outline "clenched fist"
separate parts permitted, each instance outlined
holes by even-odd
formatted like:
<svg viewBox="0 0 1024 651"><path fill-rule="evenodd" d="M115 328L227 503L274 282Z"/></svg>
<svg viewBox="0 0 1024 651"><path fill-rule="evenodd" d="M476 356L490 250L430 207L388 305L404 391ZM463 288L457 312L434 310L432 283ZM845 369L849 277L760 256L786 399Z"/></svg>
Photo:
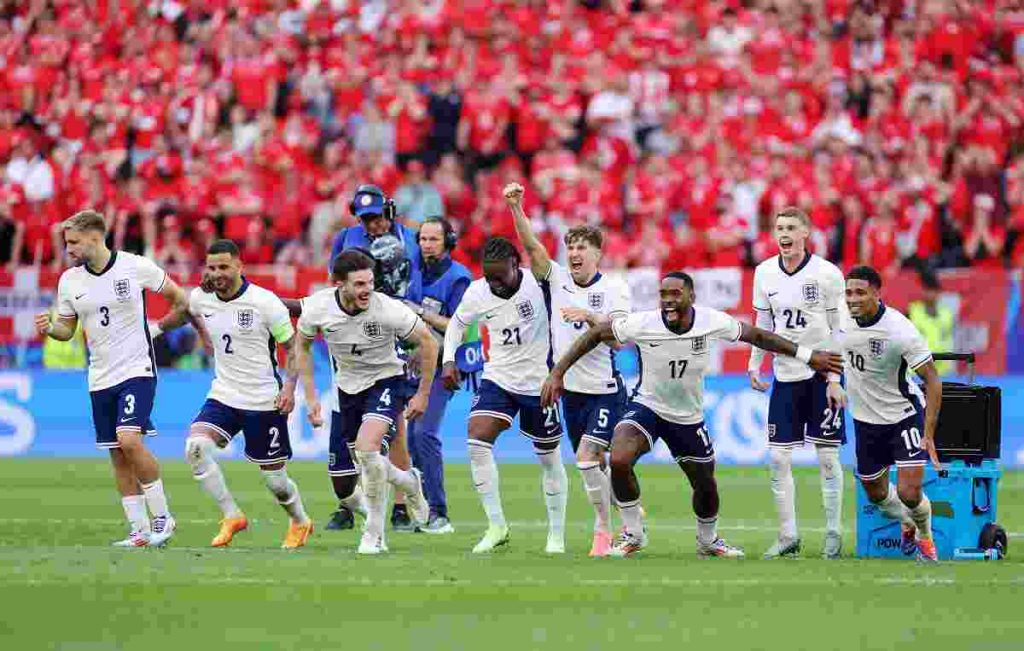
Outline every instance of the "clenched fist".
<svg viewBox="0 0 1024 651"><path fill-rule="evenodd" d="M511 183L506 185L503 191L503 194L507 203L511 207L520 205L523 196L525 191L523 186L518 183Z"/></svg>

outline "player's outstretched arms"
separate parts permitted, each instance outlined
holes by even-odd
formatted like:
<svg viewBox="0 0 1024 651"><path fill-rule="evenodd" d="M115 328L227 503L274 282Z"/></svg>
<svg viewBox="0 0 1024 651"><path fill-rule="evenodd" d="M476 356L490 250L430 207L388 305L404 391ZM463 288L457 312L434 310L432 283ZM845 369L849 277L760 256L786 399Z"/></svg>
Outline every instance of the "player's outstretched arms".
<svg viewBox="0 0 1024 651"><path fill-rule="evenodd" d="M942 400L942 383L933 362L930 360L914 370L925 382L926 400L924 426L924 435L921 446L928 454L933 466L938 470L942 468L937 452L934 439L937 420Z"/></svg>
<svg viewBox="0 0 1024 651"><path fill-rule="evenodd" d="M603 322L592 328L578 338L550 372L542 387L541 396L541 404L545 407L553 405L561 396L564 391L563 379L565 372L575 364L579 359L602 343L611 343L616 341L610 322Z"/></svg>
<svg viewBox="0 0 1024 651"><path fill-rule="evenodd" d="M302 382L307 410L307 419L314 428L322 427L324 421L321 412L321 408L318 398L313 373L313 362L311 352L313 339L301 333L297 336L293 337L294 343L292 354L295 358L295 364Z"/></svg>
<svg viewBox="0 0 1024 651"><path fill-rule="evenodd" d="M48 336L51 338L60 341L68 341L73 337L77 327L78 320L76 316L68 317L59 316L52 320L50 312L44 312L36 315L35 319L35 323L37 331L42 338Z"/></svg>
<svg viewBox="0 0 1024 651"><path fill-rule="evenodd" d="M842 373L843 367L843 360L840 354L824 351L813 350L796 344L776 334L741 322L741 329L740 340L767 351L797 358L806 363L816 371L828 373Z"/></svg>
<svg viewBox="0 0 1024 651"><path fill-rule="evenodd" d="M546 279L550 270L551 261L547 251L533 233L528 220L522 208L522 198L525 191L522 185L515 183L509 183L503 190L504 197L513 215L517 234L530 260L532 272L537 279Z"/></svg>
<svg viewBox="0 0 1024 651"><path fill-rule="evenodd" d="M285 365L287 378L283 384L281 389L275 400L275 407L281 414L288 414L294 409L295 401L295 391L297 386L298 378L296 364L296 357L293 353L296 337L294 335L280 345L286 350L286 358Z"/></svg>
<svg viewBox="0 0 1024 651"><path fill-rule="evenodd" d="M438 356L438 343L424 322L419 321L408 338L417 344L417 353L419 357L420 373L420 382L416 393L410 398L405 411L405 417L409 420L414 420L425 412L428 404Z"/></svg>

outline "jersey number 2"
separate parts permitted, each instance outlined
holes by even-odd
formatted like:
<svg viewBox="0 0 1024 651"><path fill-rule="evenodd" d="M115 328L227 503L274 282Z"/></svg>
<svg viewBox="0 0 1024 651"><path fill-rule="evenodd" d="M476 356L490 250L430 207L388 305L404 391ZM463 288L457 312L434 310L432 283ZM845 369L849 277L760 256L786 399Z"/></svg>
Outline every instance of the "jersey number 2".
<svg viewBox="0 0 1024 651"><path fill-rule="evenodd" d="M280 448L280 444L279 440L280 432L279 428L275 427L271 427L269 430L270 438L268 449L273 450Z"/></svg>
<svg viewBox="0 0 1024 651"><path fill-rule="evenodd" d="M225 354L233 354L234 352L232 348L232 340L229 334L222 335L222 339L225 343Z"/></svg>

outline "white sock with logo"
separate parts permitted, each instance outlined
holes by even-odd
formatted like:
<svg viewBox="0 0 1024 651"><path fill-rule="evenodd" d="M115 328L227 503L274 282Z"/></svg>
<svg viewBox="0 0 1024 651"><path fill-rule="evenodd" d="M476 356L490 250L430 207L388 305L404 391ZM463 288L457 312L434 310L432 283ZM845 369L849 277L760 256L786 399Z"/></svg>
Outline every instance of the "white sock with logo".
<svg viewBox="0 0 1024 651"><path fill-rule="evenodd" d="M534 449L542 468L542 488L547 511L550 535L558 536L564 539L566 512L568 493L568 480L566 471L561 459L560 444L552 450Z"/></svg>
<svg viewBox="0 0 1024 651"><path fill-rule="evenodd" d="M135 495L123 496L121 501L125 515L130 524L132 531L149 534L151 530L149 515L147 511L145 500L143 494Z"/></svg>
<svg viewBox="0 0 1024 651"><path fill-rule="evenodd" d="M492 444L470 439L468 443L472 479L491 527L502 527L507 526L500 498L498 470L494 458Z"/></svg>
<svg viewBox="0 0 1024 651"><path fill-rule="evenodd" d="M817 453L819 464L823 505L826 518L826 530L830 532L841 533L842 528L841 519L843 484L842 467L839 456L839 448L835 446L817 446Z"/></svg>
<svg viewBox="0 0 1024 651"><path fill-rule="evenodd" d="M795 485L792 470L792 448L769 447L771 482L771 488L775 503L780 525L779 537L783 540L792 541L798 539L797 523L795 505Z"/></svg>
<svg viewBox="0 0 1024 651"><path fill-rule="evenodd" d="M594 532L611 533L610 518L610 505L611 495L610 482L608 477L597 461L581 461L576 464L580 471L588 499L594 509L595 515Z"/></svg>
<svg viewBox="0 0 1024 651"><path fill-rule="evenodd" d="M199 483L203 490L215 500L225 518L239 517L241 512L226 484L226 480L220 467L215 458L215 454L217 447L214 441L204 436L189 436L186 441L186 457L192 469L193 476Z"/></svg>
<svg viewBox="0 0 1024 651"><path fill-rule="evenodd" d="M152 515L156 518L170 516L167 500L161 479L157 479L149 484L141 483L146 502Z"/></svg>
<svg viewBox="0 0 1024 651"><path fill-rule="evenodd" d="M361 471L361 476L366 498L367 506L366 532L375 535L383 536L384 530L386 503L387 466L379 451L368 452L356 450L356 455Z"/></svg>

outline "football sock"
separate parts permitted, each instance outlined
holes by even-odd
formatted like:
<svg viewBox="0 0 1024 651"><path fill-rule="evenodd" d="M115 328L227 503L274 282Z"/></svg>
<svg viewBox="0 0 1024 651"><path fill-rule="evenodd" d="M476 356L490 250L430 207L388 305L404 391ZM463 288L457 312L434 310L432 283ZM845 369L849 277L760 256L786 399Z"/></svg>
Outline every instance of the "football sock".
<svg viewBox="0 0 1024 651"><path fill-rule="evenodd" d="M143 495L131 495L122 497L122 504L125 515L131 526L132 531L135 531L148 534L151 530L149 517L147 512L145 500Z"/></svg>
<svg viewBox="0 0 1024 651"><path fill-rule="evenodd" d="M623 525L627 533L639 536L643 534L643 526L641 508L639 499L633 501L620 503L620 514L623 521Z"/></svg>
<svg viewBox="0 0 1024 651"><path fill-rule="evenodd" d="M818 446L817 451L821 481L821 491L826 520L826 531L841 533L841 522L843 479L838 446Z"/></svg>
<svg viewBox="0 0 1024 651"><path fill-rule="evenodd" d="M389 459L383 458L386 466L387 474L387 481L404 494L414 494L420 491L415 475L410 470L403 470L394 465Z"/></svg>
<svg viewBox="0 0 1024 651"><path fill-rule="evenodd" d="M542 487L547 510L550 534L564 537L565 524L568 493L567 488L568 480L566 471L561 459L560 444L552 450L534 449L542 468Z"/></svg>
<svg viewBox="0 0 1024 651"><path fill-rule="evenodd" d="M780 529L779 534L780 539L793 540L798 538L795 504L795 487L792 472L792 449L771 447L769 448L770 459L771 487L779 520Z"/></svg>
<svg viewBox="0 0 1024 651"><path fill-rule="evenodd" d="M298 488L294 481L289 478L285 469L281 468L277 470L263 470L262 473L268 489L273 493L277 500L295 523L304 525L309 520L304 508Z"/></svg>
<svg viewBox="0 0 1024 651"><path fill-rule="evenodd" d="M366 532L375 535L383 536L384 531L386 490L388 469L379 451L370 452L357 450L356 454L361 471L362 481L368 507L367 511Z"/></svg>
<svg viewBox="0 0 1024 651"><path fill-rule="evenodd" d="M192 469L194 478L199 482L202 489L216 501L224 517L228 518L241 516L241 512L228 488L222 471L215 458L216 443L207 437L189 437L186 442L186 457Z"/></svg>
<svg viewBox="0 0 1024 651"><path fill-rule="evenodd" d="M351 494L344 498L340 499L340 504L346 507L352 511L360 514L365 517L367 514L367 502L361 486L358 483Z"/></svg>
<svg viewBox="0 0 1024 651"><path fill-rule="evenodd" d="M472 479L488 519L490 526L506 526L506 522L501 504L498 469L494 460L492 444L475 440L468 441Z"/></svg>
<svg viewBox="0 0 1024 651"><path fill-rule="evenodd" d="M619 502L614 493L614 490L611 489L611 468L609 464L603 469L603 473L607 478L609 487L610 497L610 502L617 508L621 507L620 506Z"/></svg>
<svg viewBox="0 0 1024 651"><path fill-rule="evenodd" d="M610 504L611 494L609 477L600 466L598 461L582 461L577 464L580 471L589 502L593 505L595 513L594 531L610 533Z"/></svg>
<svg viewBox="0 0 1024 651"><path fill-rule="evenodd" d="M141 484L147 505L150 511L154 517L167 517L170 515L166 497L161 479L157 479L149 484Z"/></svg>
<svg viewBox="0 0 1024 651"><path fill-rule="evenodd" d="M886 497L880 502L877 505L884 515L891 519L897 520L909 525L915 524L909 510L900 499L894 485L890 483L888 486L888 492Z"/></svg>
<svg viewBox="0 0 1024 651"><path fill-rule="evenodd" d="M914 507L910 509L910 514L917 528L917 534L919 538L926 539L931 539L932 535L931 523L932 513L932 508L929 498L922 491L921 501Z"/></svg>
<svg viewBox="0 0 1024 651"><path fill-rule="evenodd" d="M697 532L696 536L698 544L704 546L709 546L718 539L717 532L717 524L718 516L707 518L696 517L696 524Z"/></svg>

